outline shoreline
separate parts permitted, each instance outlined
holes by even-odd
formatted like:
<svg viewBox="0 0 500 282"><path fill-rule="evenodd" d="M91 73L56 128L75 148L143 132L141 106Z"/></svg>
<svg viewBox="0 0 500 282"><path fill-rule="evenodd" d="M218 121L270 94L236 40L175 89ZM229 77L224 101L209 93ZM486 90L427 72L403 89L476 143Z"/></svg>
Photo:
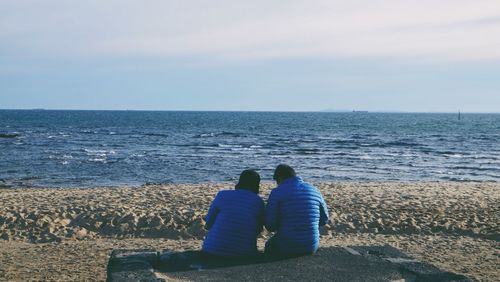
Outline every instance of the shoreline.
<svg viewBox="0 0 500 282"><path fill-rule="evenodd" d="M229 181L220 181L190 182L168 183L154 183L146 182L142 184L129 184L107 185L96 185L84 186L80 185L62 186L38 186L34 185L18 186L0 185L0 190L26 190L33 189L48 190L52 189L57 190L66 190L105 189L134 189L152 187L172 187L195 186L216 186L225 185L229 188L233 187L237 181L237 179ZM367 183L376 185L391 184L420 184L463 184L500 184L499 180L486 179L484 180L452 180L446 179L424 180L381 180L363 179L341 180L322 180L312 181L306 178L305 181L313 185L330 184L362 184ZM261 186L274 188L276 185L275 181L261 180Z"/></svg>
<svg viewBox="0 0 500 282"><path fill-rule="evenodd" d="M103 278L106 260L113 248L140 248L145 246L156 249L167 248L177 250L198 249L205 235L203 219L214 196L219 190L233 189L234 183L220 183L152 185L135 187L51 188L14 188L0 189L0 279L42 279L49 271L56 279L73 278L79 280ZM500 275L496 269L500 262L500 205L500 182L361 182L313 182L321 191L329 207L331 222L321 229L321 246L357 244L389 244L404 251L409 255L433 263L446 270L462 274L481 281L492 281L500 279ZM274 184L270 182L262 182L260 194L265 201ZM260 250L271 234L264 231L258 239ZM70 271L70 266L75 264L75 259L83 271ZM57 256L49 256L45 259L47 249L55 252ZM95 277L84 272L94 269L97 273ZM85 256L94 256L100 258L93 262ZM24 253L29 253L30 261L20 255ZM46 270L36 274L35 269Z"/></svg>

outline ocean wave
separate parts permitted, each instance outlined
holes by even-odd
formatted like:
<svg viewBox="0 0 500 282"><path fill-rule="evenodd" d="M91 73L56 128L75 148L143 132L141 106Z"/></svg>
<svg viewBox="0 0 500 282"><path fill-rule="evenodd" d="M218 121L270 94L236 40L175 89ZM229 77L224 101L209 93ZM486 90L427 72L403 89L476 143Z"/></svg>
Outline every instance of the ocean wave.
<svg viewBox="0 0 500 282"><path fill-rule="evenodd" d="M322 151L320 149L314 148L299 148L295 150L298 154L306 154L304 155L313 154L318 154Z"/></svg>
<svg viewBox="0 0 500 282"><path fill-rule="evenodd" d="M216 136L215 133L203 133L201 134L196 135L193 137L198 138L203 138L210 137L214 137Z"/></svg>
<svg viewBox="0 0 500 282"><path fill-rule="evenodd" d="M203 138L220 137L239 137L243 136L239 133L223 131L221 132L211 132L198 134L193 137L196 138Z"/></svg>
<svg viewBox="0 0 500 282"><path fill-rule="evenodd" d="M500 155L496 155L496 156L491 154L489 155L479 155L475 154L477 155L473 155L470 157L476 160L485 160L489 162L484 162L485 164L496 163L500 163Z"/></svg>
<svg viewBox="0 0 500 282"><path fill-rule="evenodd" d="M162 137L170 137L171 135L172 134L160 133L145 133L140 135L147 136Z"/></svg>
<svg viewBox="0 0 500 282"><path fill-rule="evenodd" d="M105 163L107 162L107 158L91 158L87 160L90 162L103 163Z"/></svg>
<svg viewBox="0 0 500 282"><path fill-rule="evenodd" d="M243 145L233 144L217 144L218 147L225 148L243 148Z"/></svg>
<svg viewBox="0 0 500 282"><path fill-rule="evenodd" d="M220 151L220 146L219 148L218 144L207 144L203 145L196 145L186 146L189 147L195 151L205 151L203 150L212 151Z"/></svg>
<svg viewBox="0 0 500 282"><path fill-rule="evenodd" d="M218 136L232 136L236 137L243 136L239 133L225 131L223 131L215 135Z"/></svg>
<svg viewBox="0 0 500 282"><path fill-rule="evenodd" d="M36 176L29 176L21 177L18 179L22 181L31 180L36 180L43 179L43 177L42 176L38 176L34 175Z"/></svg>
<svg viewBox="0 0 500 282"><path fill-rule="evenodd" d="M450 151L437 151L434 153L441 155L454 158L461 158L463 157L463 153L461 153Z"/></svg>
<svg viewBox="0 0 500 282"><path fill-rule="evenodd" d="M447 181L459 182L472 181L474 180L469 178L464 177L452 176L442 176L444 177L440 177L439 179Z"/></svg>
<svg viewBox="0 0 500 282"><path fill-rule="evenodd" d="M87 149L85 148L82 150L90 155L104 155L111 154L115 154L117 153L113 150L103 150Z"/></svg>
<svg viewBox="0 0 500 282"><path fill-rule="evenodd" d="M461 170L480 171L500 171L500 167L493 167L475 166L452 166L448 168L450 169Z"/></svg>
<svg viewBox="0 0 500 282"><path fill-rule="evenodd" d="M377 142L367 143L368 142L362 143L357 142L353 144L355 144L361 147L376 147L380 148L399 147L405 147L412 148L424 146L423 144L413 142L397 141L391 141L387 142L379 141L375 141Z"/></svg>
<svg viewBox="0 0 500 282"><path fill-rule="evenodd" d="M393 141L384 143L385 146L394 147L415 147L424 146L423 144L409 141L405 141L402 140L398 141Z"/></svg>

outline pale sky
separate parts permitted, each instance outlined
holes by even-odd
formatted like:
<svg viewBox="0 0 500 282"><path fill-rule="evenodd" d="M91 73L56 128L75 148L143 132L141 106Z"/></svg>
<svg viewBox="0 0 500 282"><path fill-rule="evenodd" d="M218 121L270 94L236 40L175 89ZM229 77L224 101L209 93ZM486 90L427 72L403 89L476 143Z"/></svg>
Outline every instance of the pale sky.
<svg viewBox="0 0 500 282"><path fill-rule="evenodd" d="M193 1L147 0L141 1L103 0L0 0L0 109L20 108L74 109L211 110L315 111L329 109L384 111L451 112L500 112L500 0L352 0L304 1L300 0L248 1L229 0Z"/></svg>

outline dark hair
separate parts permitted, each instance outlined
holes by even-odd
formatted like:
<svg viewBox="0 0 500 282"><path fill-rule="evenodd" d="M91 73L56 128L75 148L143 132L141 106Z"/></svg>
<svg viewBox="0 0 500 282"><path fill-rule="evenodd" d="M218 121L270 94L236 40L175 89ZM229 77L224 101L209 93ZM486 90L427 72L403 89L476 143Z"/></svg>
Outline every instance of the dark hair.
<svg viewBox="0 0 500 282"><path fill-rule="evenodd" d="M254 170L249 170L251 169L247 170L244 170L240 175L239 180L235 187L235 189L242 189L247 190L253 192L257 194L259 193L260 177L260 175Z"/></svg>
<svg viewBox="0 0 500 282"><path fill-rule="evenodd" d="M276 167L273 177L273 180L277 180L280 179L284 180L289 178L292 177L296 176L295 170L291 167L289 165L283 164L281 164Z"/></svg>

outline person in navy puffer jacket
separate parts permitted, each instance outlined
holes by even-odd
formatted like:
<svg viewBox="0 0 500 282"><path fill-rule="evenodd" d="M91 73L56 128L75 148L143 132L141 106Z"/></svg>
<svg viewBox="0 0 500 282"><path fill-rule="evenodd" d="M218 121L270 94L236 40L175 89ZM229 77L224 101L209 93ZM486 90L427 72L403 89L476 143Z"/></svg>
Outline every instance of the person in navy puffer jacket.
<svg viewBox="0 0 500 282"><path fill-rule="evenodd" d="M266 242L265 253L273 255L303 255L314 254L317 250L319 246L319 227L326 224L329 220L327 206L319 190L296 176L294 169L290 166L281 164L276 169L273 177L279 186L272 190L269 196L265 212L265 225L267 230L276 232L274 236Z"/></svg>
<svg viewBox="0 0 500 282"><path fill-rule="evenodd" d="M202 251L211 255L222 257L244 257L255 256L259 254L257 248L257 236L263 230L264 212L265 208L263 200L258 195L259 191L260 177L258 173L253 170L244 170L240 176L239 181L234 190L225 190L218 192L210 207L207 215L205 219L206 223L205 228L209 230L202 247Z"/></svg>

